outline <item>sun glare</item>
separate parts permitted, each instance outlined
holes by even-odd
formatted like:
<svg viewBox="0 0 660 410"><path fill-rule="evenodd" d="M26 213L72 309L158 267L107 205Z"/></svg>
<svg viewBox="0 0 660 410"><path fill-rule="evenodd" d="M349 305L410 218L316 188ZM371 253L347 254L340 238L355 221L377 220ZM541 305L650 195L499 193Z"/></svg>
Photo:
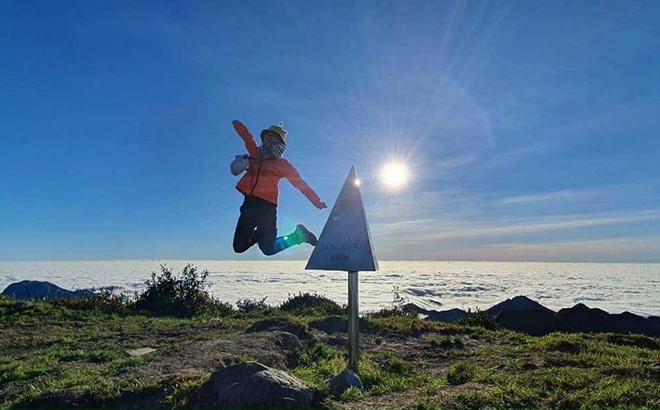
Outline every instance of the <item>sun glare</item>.
<svg viewBox="0 0 660 410"><path fill-rule="evenodd" d="M403 187L407 182L409 177L409 173L407 168L404 164L397 162L392 162L387 164L382 168L380 176L383 183L389 188L394 189L398 189Z"/></svg>

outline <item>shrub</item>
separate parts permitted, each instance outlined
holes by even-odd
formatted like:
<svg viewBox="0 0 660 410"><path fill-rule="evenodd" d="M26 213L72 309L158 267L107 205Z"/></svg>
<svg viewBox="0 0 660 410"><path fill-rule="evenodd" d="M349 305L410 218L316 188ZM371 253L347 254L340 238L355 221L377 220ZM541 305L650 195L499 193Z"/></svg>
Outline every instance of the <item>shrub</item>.
<svg viewBox="0 0 660 410"><path fill-rule="evenodd" d="M209 306L209 314L220 316L227 316L234 313L234 307L228 302L223 302L213 298L210 299L212 306Z"/></svg>
<svg viewBox="0 0 660 410"><path fill-rule="evenodd" d="M238 299L236 303L238 311L242 313L260 313L262 314L267 313L271 313L274 309L273 307L265 303L266 297L262 299Z"/></svg>
<svg viewBox="0 0 660 410"><path fill-rule="evenodd" d="M462 317L455 322L459 325L481 327L490 330L496 330L502 328L496 321L495 317L487 312L480 310L478 308L474 311L468 309L465 316Z"/></svg>
<svg viewBox="0 0 660 410"><path fill-rule="evenodd" d="M316 294L304 293L305 294L300 293L297 295L291 296L280 305L279 309L282 311L304 316L313 315L325 316L330 315L340 315L346 312L346 309L341 307L340 305L324 296Z"/></svg>
<svg viewBox="0 0 660 410"><path fill-rule="evenodd" d="M207 286L208 270L200 271L194 266L188 263L178 275L174 274L166 265L161 265L160 275L153 272L151 279L146 281L146 289L136 295L135 309L147 311L155 315L168 315L180 317L188 317L206 314L225 314L231 311L231 306L213 299L206 290Z"/></svg>
<svg viewBox="0 0 660 410"><path fill-rule="evenodd" d="M384 308L378 311L374 312L370 312L366 313L366 316L372 318L378 318L401 317L411 317L416 318L418 317L418 313L411 309L405 306L402 307L396 306L392 308Z"/></svg>

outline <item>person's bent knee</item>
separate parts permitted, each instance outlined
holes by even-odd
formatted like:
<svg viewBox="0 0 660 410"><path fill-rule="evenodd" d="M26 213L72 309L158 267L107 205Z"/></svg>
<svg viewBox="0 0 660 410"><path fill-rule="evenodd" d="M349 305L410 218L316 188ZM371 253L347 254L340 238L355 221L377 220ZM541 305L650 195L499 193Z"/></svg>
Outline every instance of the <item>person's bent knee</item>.
<svg viewBox="0 0 660 410"><path fill-rule="evenodd" d="M245 244L238 243L234 242L233 244L233 248L235 253L242 253L246 252L249 248L249 245Z"/></svg>
<svg viewBox="0 0 660 410"><path fill-rule="evenodd" d="M277 253L277 251L273 245L274 244L265 244L259 243L259 247L263 254L267 256L271 256Z"/></svg>

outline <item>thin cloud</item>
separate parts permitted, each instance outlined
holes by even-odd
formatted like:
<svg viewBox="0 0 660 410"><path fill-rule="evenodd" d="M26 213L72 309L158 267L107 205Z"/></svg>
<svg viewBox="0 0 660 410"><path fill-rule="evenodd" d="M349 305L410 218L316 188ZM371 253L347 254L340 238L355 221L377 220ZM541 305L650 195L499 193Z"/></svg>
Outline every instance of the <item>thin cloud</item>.
<svg viewBox="0 0 660 410"><path fill-rule="evenodd" d="M509 197L494 202L499 205L512 205L527 204L539 202L549 202L573 200L578 200L588 198L596 194L600 193L600 191L574 190L564 190L543 194L537 194Z"/></svg>
<svg viewBox="0 0 660 410"><path fill-rule="evenodd" d="M487 237L503 237L522 234L531 234L549 231L557 231L580 228L586 228L619 224L632 223L660 220L660 210L652 210L638 213L614 215L610 214L597 217L571 217L567 216L547 218L511 219L488 223L454 222L437 219L423 219L385 224L378 224L378 228L372 229L380 236L399 235L399 237L413 229L415 233L414 237L403 238L399 240L411 243L417 243L449 239Z"/></svg>

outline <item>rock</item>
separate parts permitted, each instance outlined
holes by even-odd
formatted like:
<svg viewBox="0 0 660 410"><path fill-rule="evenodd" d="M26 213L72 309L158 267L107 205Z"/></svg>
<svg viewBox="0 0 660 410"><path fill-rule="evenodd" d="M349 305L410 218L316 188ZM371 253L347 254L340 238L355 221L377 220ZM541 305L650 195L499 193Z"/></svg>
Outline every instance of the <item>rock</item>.
<svg viewBox="0 0 660 410"><path fill-rule="evenodd" d="M575 330L572 327L558 317L554 312L537 309L529 309L527 310L506 310L502 312L496 317L496 321L504 327L511 330L522 332L535 336L540 336L555 332L571 332Z"/></svg>
<svg viewBox="0 0 660 410"><path fill-rule="evenodd" d="M462 317L466 315L466 312L460 309L456 308L443 311L439 311L426 309L416 305L412 303L409 303L403 306L404 311L414 312L420 314L425 315L427 320L443 322L448 323L453 323Z"/></svg>
<svg viewBox="0 0 660 410"><path fill-rule="evenodd" d="M281 347L286 350L287 367L292 368L296 368L299 364L300 356L300 352L303 346L301 340L296 336L290 333L286 332L278 332L274 334L273 339L275 340L275 344Z"/></svg>
<svg viewBox="0 0 660 410"><path fill-rule="evenodd" d="M502 312L508 310L540 310L548 312L554 312L548 308L529 298L525 296L516 296L515 298L508 299L493 306L486 310L486 312L494 316L498 315Z"/></svg>
<svg viewBox="0 0 660 410"><path fill-rule="evenodd" d="M155 352L157 350L149 347L142 347L144 348L139 348L135 349L127 350L127 353L131 356L137 357L146 355L147 354Z"/></svg>
<svg viewBox="0 0 660 410"><path fill-rule="evenodd" d="M69 291L49 282L33 281L26 280L17 283L13 283L6 287L2 294L12 297L19 300L44 299L53 300L58 300L68 298L89 297L94 295L94 293L88 290Z"/></svg>
<svg viewBox="0 0 660 410"><path fill-rule="evenodd" d="M272 319L267 319L257 322L245 331L248 333L270 331L280 331L290 333L302 340L310 340L312 337L308 330L302 325L293 322L287 319L274 318Z"/></svg>
<svg viewBox="0 0 660 410"><path fill-rule="evenodd" d="M660 317L653 316L649 316L647 319L648 323L656 337L660 337Z"/></svg>
<svg viewBox="0 0 660 410"><path fill-rule="evenodd" d="M331 378L328 381L330 389L330 392L333 396L338 397L346 390L352 387L363 389L363 384L359 377L350 369L345 369L345 370Z"/></svg>
<svg viewBox="0 0 660 410"><path fill-rule="evenodd" d="M414 312L420 314L425 314L430 310L428 310L417 305L413 303L408 303L404 305L403 304L402 309L403 311Z"/></svg>
<svg viewBox="0 0 660 410"><path fill-rule="evenodd" d="M656 324L654 320L645 318L641 316L626 312L619 314L611 314L598 308L590 308L583 304L578 304L571 308L563 309L558 312L560 318L572 326L578 331L582 332L601 333L607 333L607 332L624 334L631 333L637 333L649 336L660 336L660 325Z"/></svg>
<svg viewBox="0 0 660 410"><path fill-rule="evenodd" d="M327 333L348 333L348 319L341 316L331 316L320 320L311 321L309 324L310 327L320 330Z"/></svg>
<svg viewBox="0 0 660 410"><path fill-rule="evenodd" d="M571 308L561 309L558 313L559 317L578 331L583 332L592 332L596 333L601 332L616 332L616 326L614 321L607 312L599 309L592 309L583 304L580 303Z"/></svg>
<svg viewBox="0 0 660 410"><path fill-rule="evenodd" d="M250 363L243 363L223 368L215 372L201 389L200 400L198 407L207 408L296 408L310 407L314 403L316 396L315 391L308 388L299 380L282 371L270 368L259 363L254 362Z"/></svg>
<svg viewBox="0 0 660 410"><path fill-rule="evenodd" d="M644 317L627 312L624 312L620 314L612 314L619 333L634 333L643 334L649 336L660 336L660 326L655 325L653 322Z"/></svg>
<svg viewBox="0 0 660 410"><path fill-rule="evenodd" d="M275 336L275 340L277 345L291 352L294 352L301 348L302 348L302 343L300 339L296 336L290 333L286 332L281 332Z"/></svg>
<svg viewBox="0 0 660 410"><path fill-rule="evenodd" d="M428 320L436 321L448 323L454 323L467 314L463 309L454 308L449 310L441 311L430 311L427 315Z"/></svg>

